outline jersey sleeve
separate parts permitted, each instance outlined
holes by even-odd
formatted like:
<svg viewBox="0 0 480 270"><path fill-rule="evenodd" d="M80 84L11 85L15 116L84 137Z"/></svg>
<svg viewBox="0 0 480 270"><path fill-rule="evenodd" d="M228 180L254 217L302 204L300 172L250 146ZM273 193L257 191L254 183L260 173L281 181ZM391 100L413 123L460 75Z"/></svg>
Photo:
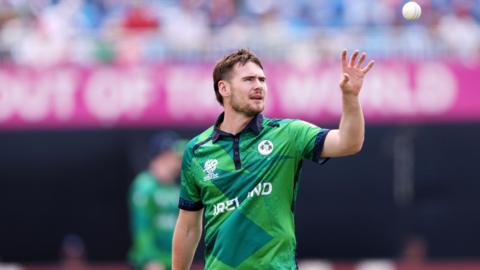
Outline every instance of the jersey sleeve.
<svg viewBox="0 0 480 270"><path fill-rule="evenodd" d="M179 203L178 205L180 209L191 211L197 211L203 209L203 205L200 194L200 190L192 172L192 162L193 152L192 148L187 146L184 153L182 161L181 176L181 183Z"/></svg>
<svg viewBox="0 0 480 270"><path fill-rule="evenodd" d="M329 159L322 159L321 156L326 136L330 130L322 128L308 122L301 120L293 120L289 125L290 137L298 155L303 159L308 159L321 164L325 163Z"/></svg>

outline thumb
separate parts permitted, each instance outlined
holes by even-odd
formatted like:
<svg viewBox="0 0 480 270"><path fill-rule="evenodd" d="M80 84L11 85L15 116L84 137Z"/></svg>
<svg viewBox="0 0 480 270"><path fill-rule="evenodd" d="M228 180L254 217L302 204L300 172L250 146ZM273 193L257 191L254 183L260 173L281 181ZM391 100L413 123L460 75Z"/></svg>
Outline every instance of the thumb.
<svg viewBox="0 0 480 270"><path fill-rule="evenodd" d="M346 84L349 80L350 79L348 74L344 73L343 72L342 78L340 82L340 86L342 87L346 85Z"/></svg>

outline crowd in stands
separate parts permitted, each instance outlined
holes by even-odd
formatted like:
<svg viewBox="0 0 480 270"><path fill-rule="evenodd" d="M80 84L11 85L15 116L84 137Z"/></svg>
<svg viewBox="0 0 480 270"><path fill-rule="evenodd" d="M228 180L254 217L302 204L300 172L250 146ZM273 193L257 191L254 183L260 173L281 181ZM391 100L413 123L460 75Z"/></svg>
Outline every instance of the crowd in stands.
<svg viewBox="0 0 480 270"><path fill-rule="evenodd" d="M367 51L376 58L388 57L419 58L455 57L469 60L478 58L480 54L480 0L417 0L423 9L421 18L416 21L407 21L401 17L401 7L407 1L401 0L151 0L0 0L0 58L2 62L11 62L27 64L80 63L112 62L119 63L158 62L164 60L212 60L238 47L247 47L255 50L264 57L272 59L284 58L288 55L294 55L318 58L336 57L342 48L358 48Z"/></svg>

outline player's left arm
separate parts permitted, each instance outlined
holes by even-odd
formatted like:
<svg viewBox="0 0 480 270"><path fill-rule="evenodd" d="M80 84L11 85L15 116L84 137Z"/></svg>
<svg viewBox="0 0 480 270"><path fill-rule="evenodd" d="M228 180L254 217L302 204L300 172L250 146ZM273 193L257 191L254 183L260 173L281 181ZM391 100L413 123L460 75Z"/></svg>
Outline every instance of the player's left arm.
<svg viewBox="0 0 480 270"><path fill-rule="evenodd" d="M325 158L328 157L336 157L352 155L360 151L363 145L364 138L365 124L363 113L359 100L359 95L363 84L363 80L365 76L375 63L372 59L366 66L362 68L362 64L366 58L366 53L362 53L357 63L356 60L359 53L358 51L353 52L347 64L347 51L343 50L341 55L342 77L339 85L342 92L342 115L339 128L331 131L326 136L321 156Z"/></svg>

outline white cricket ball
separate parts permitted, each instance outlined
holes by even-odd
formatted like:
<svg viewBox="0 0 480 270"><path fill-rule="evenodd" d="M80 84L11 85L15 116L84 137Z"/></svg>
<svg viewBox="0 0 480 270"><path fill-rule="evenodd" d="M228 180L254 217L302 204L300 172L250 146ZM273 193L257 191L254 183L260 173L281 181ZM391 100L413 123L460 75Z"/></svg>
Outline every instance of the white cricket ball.
<svg viewBox="0 0 480 270"><path fill-rule="evenodd" d="M411 1L403 5L402 12L403 17L407 20L414 20L418 19L421 15L421 8L419 4L415 2Z"/></svg>

